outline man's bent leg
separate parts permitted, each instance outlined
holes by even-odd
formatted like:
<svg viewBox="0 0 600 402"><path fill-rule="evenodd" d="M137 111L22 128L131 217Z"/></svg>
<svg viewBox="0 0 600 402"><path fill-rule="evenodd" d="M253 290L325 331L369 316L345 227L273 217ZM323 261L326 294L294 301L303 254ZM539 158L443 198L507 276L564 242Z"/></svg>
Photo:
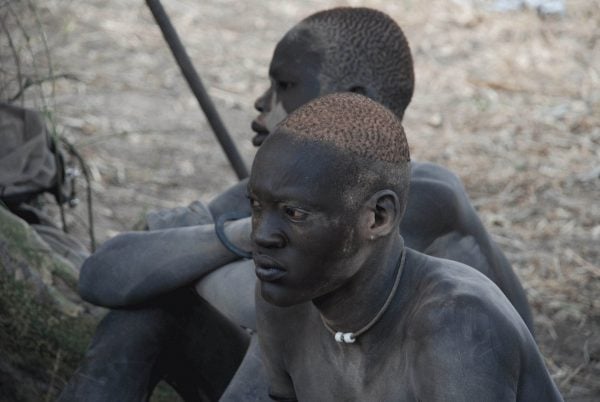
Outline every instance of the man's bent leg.
<svg viewBox="0 0 600 402"><path fill-rule="evenodd" d="M148 399L159 380L164 377L187 401L216 400L224 390L243 357L248 341L248 336L244 331L226 320L205 302L193 295L190 289L184 289L144 309L111 311L100 324L82 363L59 397L59 401L143 401Z"/></svg>
<svg viewBox="0 0 600 402"><path fill-rule="evenodd" d="M239 368L232 379L228 387L220 400L222 402L249 402L270 401L268 377L263 365L260 349L257 336L253 337L245 357Z"/></svg>
<svg viewBox="0 0 600 402"><path fill-rule="evenodd" d="M192 304L189 318L177 342L171 343L164 352L165 380L187 401L195 401L202 400L217 401L224 392L243 359L250 341L250 335L240 327L227 319L206 301L196 295L197 300Z"/></svg>
<svg viewBox="0 0 600 402"><path fill-rule="evenodd" d="M246 328L256 330L255 293L256 276L254 272L254 262L251 260L239 260L222 267L210 273L203 277L195 284L195 288L198 294L231 321Z"/></svg>
<svg viewBox="0 0 600 402"><path fill-rule="evenodd" d="M176 322L166 310L157 307L137 310L116 310L109 312L99 325L83 361L66 386L58 400L62 402L81 401L133 401L137 402L147 400L160 377L159 356L170 335L170 329Z"/></svg>

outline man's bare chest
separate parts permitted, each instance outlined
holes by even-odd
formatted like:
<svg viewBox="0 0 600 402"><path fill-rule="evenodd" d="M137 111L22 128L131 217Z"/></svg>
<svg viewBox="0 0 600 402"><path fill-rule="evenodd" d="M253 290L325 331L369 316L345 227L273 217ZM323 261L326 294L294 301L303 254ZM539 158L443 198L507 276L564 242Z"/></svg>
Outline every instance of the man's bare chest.
<svg viewBox="0 0 600 402"><path fill-rule="evenodd" d="M401 401L415 400L411 385L409 354L401 345L384 342L366 345L360 343L360 339L354 344L341 344L336 342L328 332L319 330L321 337L307 340L289 355L287 370L292 379L299 402L316 400L329 401L384 401L388 400Z"/></svg>

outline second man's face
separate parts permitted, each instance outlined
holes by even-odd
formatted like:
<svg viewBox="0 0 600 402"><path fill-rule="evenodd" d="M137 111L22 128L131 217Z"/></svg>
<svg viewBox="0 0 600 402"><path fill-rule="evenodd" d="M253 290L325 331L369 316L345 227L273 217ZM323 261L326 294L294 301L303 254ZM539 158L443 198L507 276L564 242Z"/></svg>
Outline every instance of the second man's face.
<svg viewBox="0 0 600 402"><path fill-rule="evenodd" d="M308 30L296 28L289 32L277 45L270 66L269 73L271 84L267 91L255 101L255 108L261 113L252 123L252 129L257 133L252 141L255 146L260 146L268 134L273 132L276 126L280 122L290 113L299 107L322 94L323 87L320 77L321 73L322 57L321 53L318 49L318 41Z"/></svg>

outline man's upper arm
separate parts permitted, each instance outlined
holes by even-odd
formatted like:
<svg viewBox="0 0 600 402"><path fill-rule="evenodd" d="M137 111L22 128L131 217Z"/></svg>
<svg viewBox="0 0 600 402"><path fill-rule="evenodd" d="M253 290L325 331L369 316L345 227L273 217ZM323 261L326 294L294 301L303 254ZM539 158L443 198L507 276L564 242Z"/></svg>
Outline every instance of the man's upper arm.
<svg viewBox="0 0 600 402"><path fill-rule="evenodd" d="M426 320L431 320L424 327L425 333L415 334L411 341L414 347L414 363L413 382L418 399L430 401L464 401L469 400L488 401L512 401L516 399L520 361L519 333L502 315L483 306L480 301L469 296L455 298L449 306L442 306L434 313L427 314Z"/></svg>

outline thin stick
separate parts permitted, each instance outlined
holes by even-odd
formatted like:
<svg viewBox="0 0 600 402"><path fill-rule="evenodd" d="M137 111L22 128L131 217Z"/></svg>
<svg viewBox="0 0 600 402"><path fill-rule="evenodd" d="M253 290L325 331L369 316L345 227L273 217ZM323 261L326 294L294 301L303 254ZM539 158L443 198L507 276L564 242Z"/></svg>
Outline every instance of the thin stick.
<svg viewBox="0 0 600 402"><path fill-rule="evenodd" d="M170 21L166 13L159 0L147 0L146 2L160 28L163 35L183 75L204 112L206 117L238 178L242 179L248 176L248 170L221 119L218 113L190 59L176 31Z"/></svg>

